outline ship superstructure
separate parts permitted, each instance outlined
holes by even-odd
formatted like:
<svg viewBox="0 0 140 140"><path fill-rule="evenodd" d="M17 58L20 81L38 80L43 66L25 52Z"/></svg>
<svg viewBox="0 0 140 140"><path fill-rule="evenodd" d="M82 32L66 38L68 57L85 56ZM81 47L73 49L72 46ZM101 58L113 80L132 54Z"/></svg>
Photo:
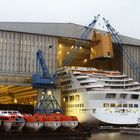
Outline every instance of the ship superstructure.
<svg viewBox="0 0 140 140"><path fill-rule="evenodd" d="M127 77L128 76L117 71L105 71L93 68L79 67L65 67L61 69L62 76L61 83L62 102L62 106L65 110L65 114L68 115L73 115L77 116L80 122L85 123L83 122L98 123L104 123L124 125L126 124L130 125L139 123L140 113L140 108L139 110L140 102L140 84L132 79Z"/></svg>

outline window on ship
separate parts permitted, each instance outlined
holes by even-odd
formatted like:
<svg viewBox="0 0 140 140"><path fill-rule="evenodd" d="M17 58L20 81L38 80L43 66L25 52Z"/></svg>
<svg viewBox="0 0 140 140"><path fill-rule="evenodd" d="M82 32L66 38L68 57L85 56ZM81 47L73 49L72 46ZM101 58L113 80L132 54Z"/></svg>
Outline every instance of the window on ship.
<svg viewBox="0 0 140 140"><path fill-rule="evenodd" d="M120 93L120 98L125 99L127 98L127 94L123 94L125 93L121 94Z"/></svg>
<svg viewBox="0 0 140 140"><path fill-rule="evenodd" d="M10 114L13 112L9 111L7 112Z"/></svg>
<svg viewBox="0 0 140 140"><path fill-rule="evenodd" d="M116 96L116 94L114 93L107 93L106 96L106 98L115 98Z"/></svg>
<svg viewBox="0 0 140 140"><path fill-rule="evenodd" d="M123 107L127 107L127 104L123 104Z"/></svg>
<svg viewBox="0 0 140 140"><path fill-rule="evenodd" d="M78 101L80 100L80 96L78 95L75 96L77 102Z"/></svg>
<svg viewBox="0 0 140 140"><path fill-rule="evenodd" d="M93 113L97 112L96 111L96 109L92 109Z"/></svg>
<svg viewBox="0 0 140 140"><path fill-rule="evenodd" d="M138 104L134 104L134 107L137 108L138 108Z"/></svg>
<svg viewBox="0 0 140 140"><path fill-rule="evenodd" d="M89 83L80 83L80 85L84 86L85 85L89 85Z"/></svg>
<svg viewBox="0 0 140 140"><path fill-rule="evenodd" d="M113 102L112 104L111 102L110 107L115 107L116 106Z"/></svg>
<svg viewBox="0 0 140 140"><path fill-rule="evenodd" d="M139 95L137 94L132 94L131 97L131 99L138 99Z"/></svg>
<svg viewBox="0 0 140 140"><path fill-rule="evenodd" d="M64 96L66 103L68 100L68 96Z"/></svg>
<svg viewBox="0 0 140 140"><path fill-rule="evenodd" d="M104 102L103 107L109 107L109 103L105 103Z"/></svg>
<svg viewBox="0 0 140 140"><path fill-rule="evenodd" d="M69 98L71 102L72 101L74 100L74 96L70 96Z"/></svg>
<svg viewBox="0 0 140 140"><path fill-rule="evenodd" d="M117 104L117 107L122 107L122 104Z"/></svg>
<svg viewBox="0 0 140 140"><path fill-rule="evenodd" d="M129 104L129 107L132 108L133 108L133 104Z"/></svg>
<svg viewBox="0 0 140 140"><path fill-rule="evenodd" d="M86 80L86 78L78 78L77 80L79 81L84 80Z"/></svg>

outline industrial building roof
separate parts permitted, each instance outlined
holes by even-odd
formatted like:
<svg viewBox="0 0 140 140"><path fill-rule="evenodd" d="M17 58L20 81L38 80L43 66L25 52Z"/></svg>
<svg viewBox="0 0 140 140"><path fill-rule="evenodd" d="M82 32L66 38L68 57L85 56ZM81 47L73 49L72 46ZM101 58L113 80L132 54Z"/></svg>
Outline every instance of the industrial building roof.
<svg viewBox="0 0 140 140"><path fill-rule="evenodd" d="M39 34L53 36L62 37L75 38L80 39L80 36L86 26L84 26L72 23L50 23L28 22L0 22L0 30L8 31L21 32L28 33ZM140 46L140 40L129 37L123 36L121 36L124 43L124 44L128 44L133 45ZM91 40L93 32L91 32L88 38L90 40Z"/></svg>

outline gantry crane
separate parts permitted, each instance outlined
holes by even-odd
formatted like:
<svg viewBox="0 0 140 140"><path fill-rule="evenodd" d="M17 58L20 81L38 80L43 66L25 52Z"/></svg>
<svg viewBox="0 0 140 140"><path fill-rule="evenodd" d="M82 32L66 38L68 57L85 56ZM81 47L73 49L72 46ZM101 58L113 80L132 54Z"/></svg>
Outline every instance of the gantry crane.
<svg viewBox="0 0 140 140"><path fill-rule="evenodd" d="M136 61L131 54L131 53L125 46L124 48L124 44L120 36L116 30L112 27L108 21L108 19L107 21L104 17L103 19L108 30L112 35L113 40L117 45L115 46L117 46L119 50L122 54L124 57L124 58L130 67L130 68L134 73L134 74L139 82L140 82L140 67L137 63Z"/></svg>
<svg viewBox="0 0 140 140"><path fill-rule="evenodd" d="M32 79L33 79L32 81L33 87L39 89L43 89L42 96L37 103L36 107L35 108L35 113L44 113L48 114L58 112L62 112L62 110L60 106L55 98L52 93L51 93L54 88L55 90L55 85L54 80L53 80L51 75L50 74L44 58L43 55L42 51L40 50L38 50L36 54L36 60L37 66L36 64L37 73L35 74L33 74ZM42 70L42 75L41 72L40 67Z"/></svg>
<svg viewBox="0 0 140 140"><path fill-rule="evenodd" d="M53 112L62 112L62 110L60 106L55 98L51 92L50 89L52 90L56 88L56 80L57 80L59 76L58 77L57 71L52 77L50 74L41 50L38 50L36 54L36 58L37 66L36 64L37 73L32 75L32 81L33 87L39 89L43 89L43 91L41 99L39 100L35 109L35 112L40 113L44 113L49 114ZM92 29L95 25L100 15L96 16L93 21L86 27L84 31L81 35L80 38L83 39L87 39L87 38L92 30ZM73 50L75 51L70 51L69 56L65 58L64 62L62 63L62 67L68 65L74 58L74 57L78 51L78 49ZM78 45L80 45L78 41L76 44L77 48L81 46ZM42 75L40 69L40 67L42 70Z"/></svg>

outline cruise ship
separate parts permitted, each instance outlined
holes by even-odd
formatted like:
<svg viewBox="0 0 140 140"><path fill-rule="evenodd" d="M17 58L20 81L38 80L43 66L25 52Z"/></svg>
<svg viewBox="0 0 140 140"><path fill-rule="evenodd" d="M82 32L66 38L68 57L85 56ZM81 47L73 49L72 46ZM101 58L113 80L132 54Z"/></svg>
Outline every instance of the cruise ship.
<svg viewBox="0 0 140 140"><path fill-rule="evenodd" d="M132 79L127 77L127 75L123 74L122 74L118 71L105 71L94 68L79 67L75 67L74 66L70 67L65 67L61 68L60 72L62 77L61 80L61 104L64 109L65 115L73 116L73 115L78 117L78 118L81 123L104 124L128 125L132 125L139 124L140 122L140 84Z"/></svg>

